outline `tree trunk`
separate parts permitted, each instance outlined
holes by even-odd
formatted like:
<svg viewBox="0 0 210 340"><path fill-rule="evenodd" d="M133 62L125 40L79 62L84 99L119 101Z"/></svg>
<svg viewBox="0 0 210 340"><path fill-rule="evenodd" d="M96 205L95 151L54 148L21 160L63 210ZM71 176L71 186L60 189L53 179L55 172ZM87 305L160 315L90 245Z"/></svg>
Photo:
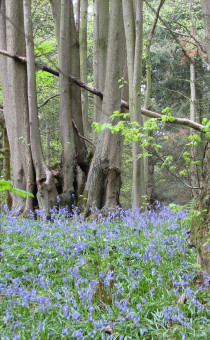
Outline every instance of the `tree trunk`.
<svg viewBox="0 0 210 340"><path fill-rule="evenodd" d="M71 16L70 3L65 0L61 0L61 5L60 26L59 33L60 31L59 46L59 67L60 73L59 77L60 95L60 111L59 115L60 119L60 125L62 145L62 165L63 187L62 197L61 201L61 205L66 205L71 206L73 202L74 186L75 160L75 152L74 135L72 123L72 112L71 105L70 88L68 78L69 73L70 75L70 67L71 59L66 57L69 55L71 45L70 35L71 25Z"/></svg>
<svg viewBox="0 0 210 340"><path fill-rule="evenodd" d="M119 205L119 196L121 184L121 151L122 147L120 135L112 135L109 131L105 131L98 135L96 149L89 173L86 186L87 204L87 208L91 207L93 208L116 209L117 205ZM113 113L116 110L120 111L121 105L121 91L119 88L118 80L122 77L123 69L123 36L122 13L122 5L121 0L112 0L111 3L109 35L106 68L106 76L104 96L102 109L103 119L102 123L109 122L109 118Z"/></svg>
<svg viewBox="0 0 210 340"><path fill-rule="evenodd" d="M80 66L81 80L87 83L87 21L88 1L86 0L81 0L81 20L79 33L80 49ZM82 110L83 122L84 132L85 136L88 136L89 125L88 122L88 92L82 88L81 92L82 104Z"/></svg>
<svg viewBox="0 0 210 340"><path fill-rule="evenodd" d="M196 121L196 96L195 77L195 61L193 58L190 63L190 91L191 95L190 106L190 118L192 121ZM199 187L198 171L197 168L196 164L191 163L190 166L190 180L192 188L192 195L193 197L197 195L197 190L193 188ZM191 161L196 161L196 148L193 144L191 147ZM191 130L192 135L193 134L193 130Z"/></svg>
<svg viewBox="0 0 210 340"><path fill-rule="evenodd" d="M63 55L63 59L66 58L66 63L70 64L68 65L68 73L64 75L67 77L71 74L78 78L80 77L80 62L79 49L78 34L76 30L74 18L73 8L72 1L68 1L70 3L65 5L69 7L69 23L65 22L68 27L68 32L65 32L65 27L63 33L68 35L69 39L68 44L68 51L64 44L62 48L65 48L65 55L61 49L60 41L61 15L61 3L55 0L51 0L52 9L55 22L56 31L56 35L58 40L59 52L59 56ZM81 91L76 84L72 81L70 81L69 89L68 93L69 97L70 113L71 117L75 123L77 129L73 129L74 142L73 140L75 153L74 156L74 168L78 164L86 176L88 172L89 166L87 158L87 150L84 139L82 139L79 135L84 135L83 129L82 116L81 95ZM63 141L67 138L62 135L66 133L61 127L61 137ZM69 132L73 127L68 126ZM61 161L65 163L64 157ZM65 183L63 180L63 184L65 187ZM72 121L67 124L72 124ZM66 84L67 87L67 81Z"/></svg>
<svg viewBox="0 0 210 340"><path fill-rule="evenodd" d="M160 2L150 31L148 37L146 47L146 88L144 104L144 109L148 110L150 102L151 88L152 78L151 80L152 74L152 69L151 54L150 52L152 41L155 31L161 9L165 2L165 0L160 0ZM155 191L154 168L154 163L153 158L149 157L144 157L144 177L146 189L146 193L147 199L150 204L153 204L155 199ZM144 116L143 118L143 122L146 122L148 118ZM150 135L152 136L153 132L151 130Z"/></svg>
<svg viewBox="0 0 210 340"><path fill-rule="evenodd" d="M94 87L100 90L100 91L104 91L106 70L107 47L108 41L109 19L109 0L104 0L102 1L98 0L94 0L94 20L93 43L93 71ZM93 122L101 122L102 114L102 102L101 98L94 97L93 120ZM93 129L93 141L96 145L98 136Z"/></svg>
<svg viewBox="0 0 210 340"><path fill-rule="evenodd" d="M9 142L5 125L5 121L4 119L0 119L0 125L2 129L2 131L3 143L1 153L3 156L3 176L4 180L8 181L11 180L10 161L10 155ZM11 209L12 205L12 198L10 192L7 190L5 193L5 202L9 209Z"/></svg>
<svg viewBox="0 0 210 340"><path fill-rule="evenodd" d="M56 203L57 192L55 184L53 175L46 165L43 156L39 126L36 85L35 70L34 46L33 41L32 23L31 16L31 0L24 0L24 21L25 35L26 45L27 67L28 91L28 104L29 110L30 132L30 141L33 163L35 168L37 189L38 189L37 197L40 209L45 209L47 215L50 211L50 210Z"/></svg>
<svg viewBox="0 0 210 340"><path fill-rule="evenodd" d="M201 216L194 218L192 222L191 231L191 241L193 245L197 248L198 252L198 262L210 275L210 244L209 240L210 226L210 168L209 164L210 156L210 141L207 141L204 153L202 173L201 180L201 186L198 205L197 203L196 209L201 212Z"/></svg>
<svg viewBox="0 0 210 340"><path fill-rule="evenodd" d="M4 114L9 141L11 157L13 168L13 181L14 187L24 190L27 190L29 181L31 182L33 187L34 178L30 179L30 173L29 168L32 167L32 161L30 149L28 111L27 88L27 81L26 66L15 61L1 56L0 59L0 66L3 94L3 98ZM7 50L14 54L25 55L25 43L23 21L23 4L22 0L13 1L11 0L2 0L0 4L0 48ZM25 199L18 195L12 195L13 201L12 207L19 211L23 211L25 208ZM32 187L30 191L34 191Z"/></svg>
<svg viewBox="0 0 210 340"><path fill-rule="evenodd" d="M201 0L201 6L203 14L204 23L205 37L205 44L206 50L208 57L209 71L210 69L210 4L209 0Z"/></svg>
<svg viewBox="0 0 210 340"><path fill-rule="evenodd" d="M80 26L80 21L81 5L81 0L77 0L76 5L76 13L75 24L76 30L79 34ZM88 3L88 0L85 1Z"/></svg>
<svg viewBox="0 0 210 340"><path fill-rule="evenodd" d="M196 218L192 221L191 232L191 240L192 244L194 244L198 251L198 262L210 275L210 248L209 244L210 222L210 167L209 163L210 157L210 140L206 144L204 152L202 173L200 187L199 201L196 207L201 213L201 216ZM210 4L208 0L202 0L201 2L204 20L204 24L206 39L206 50L208 55L209 67L210 65Z"/></svg>
<svg viewBox="0 0 210 340"><path fill-rule="evenodd" d="M74 15L72 2L70 2L70 12L71 16L70 27L70 48L69 52L70 64L70 74L75 77L80 78L80 65L79 42L79 38L75 26ZM83 121L82 112L81 93L81 89L73 81L70 85L70 97L72 117L75 123L80 134L84 137ZM74 130L74 139L76 156L76 160L78 164L87 177L87 175L89 168L87 157L87 150L85 142L78 134L78 132Z"/></svg>
<svg viewBox="0 0 210 340"><path fill-rule="evenodd" d="M50 123L48 118L47 116L46 123L46 129L45 127L46 131L46 163L49 168L50 166L50 155L51 151L50 144Z"/></svg>
<svg viewBox="0 0 210 340"><path fill-rule="evenodd" d="M135 6L135 14L134 11L134 0L122 0L123 8L123 15L125 32L127 53L128 74L129 84L129 105L131 118L131 122L137 122L140 126L142 125L141 108L141 87L142 65L143 24L143 1L138 1ZM132 143L133 157L133 194L132 207L141 207L142 204L145 198L146 192L144 177L144 166L143 159L138 159L138 155L142 154L142 150L139 143L134 142Z"/></svg>

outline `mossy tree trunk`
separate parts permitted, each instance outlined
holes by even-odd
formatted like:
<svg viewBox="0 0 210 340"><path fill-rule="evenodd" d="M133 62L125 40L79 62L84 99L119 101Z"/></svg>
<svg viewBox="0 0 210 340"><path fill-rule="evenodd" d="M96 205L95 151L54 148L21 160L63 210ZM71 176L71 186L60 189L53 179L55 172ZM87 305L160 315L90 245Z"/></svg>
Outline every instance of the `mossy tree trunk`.
<svg viewBox="0 0 210 340"><path fill-rule="evenodd" d="M207 141L205 149L204 154L202 174L201 181L201 186L199 200L198 205L197 203L196 209L200 211L202 215L193 219L191 229L191 241L193 245L197 248L198 252L198 262L210 275L210 166L209 162L210 158L210 141Z"/></svg>
<svg viewBox="0 0 210 340"><path fill-rule="evenodd" d="M199 201L196 207L201 213L201 216L196 218L192 221L191 232L191 241L193 245L197 248L198 252L198 262L210 275L210 166L209 162L210 158L210 140L206 144L204 152L202 173L201 178L200 188ZM206 50L208 57L209 67L210 65L210 5L209 0L202 0L201 4L204 20L205 37L206 39L205 43Z"/></svg>

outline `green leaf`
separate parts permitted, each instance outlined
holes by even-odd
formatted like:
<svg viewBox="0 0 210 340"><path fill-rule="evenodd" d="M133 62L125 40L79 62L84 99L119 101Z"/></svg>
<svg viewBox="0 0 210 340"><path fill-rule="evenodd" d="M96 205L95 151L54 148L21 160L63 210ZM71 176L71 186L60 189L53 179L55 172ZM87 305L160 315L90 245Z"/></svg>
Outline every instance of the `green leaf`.
<svg viewBox="0 0 210 340"><path fill-rule="evenodd" d="M200 142L201 141L201 137L197 134L192 134L194 135L190 135L188 138L188 140L191 140L196 142Z"/></svg>
<svg viewBox="0 0 210 340"><path fill-rule="evenodd" d="M53 50L54 48L54 46L53 46L48 43L43 43L43 44L38 46L34 46L34 49L35 53L40 54L40 53L44 54Z"/></svg>
<svg viewBox="0 0 210 340"><path fill-rule="evenodd" d="M0 191L4 191L7 190L11 192L11 193L15 193L19 195L20 196L24 197L24 198L28 196L33 197L35 196L33 194L26 191L20 189L14 188L11 187L11 181L1 180L0 181Z"/></svg>
<svg viewBox="0 0 210 340"><path fill-rule="evenodd" d="M0 191L9 190L11 189L11 181L1 180L0 181Z"/></svg>
<svg viewBox="0 0 210 340"><path fill-rule="evenodd" d="M10 192L18 194L18 195L23 197L24 198L28 197L27 196L33 197L35 196L31 193L20 189L11 188L10 191Z"/></svg>
<svg viewBox="0 0 210 340"><path fill-rule="evenodd" d="M180 177L181 176L185 176L187 173L188 172L187 169L185 169L179 172Z"/></svg>
<svg viewBox="0 0 210 340"><path fill-rule="evenodd" d="M49 85L53 82L54 78L54 76L46 72L44 72L40 70L36 72L36 80L37 84L41 84L43 83L47 85Z"/></svg>
<svg viewBox="0 0 210 340"><path fill-rule="evenodd" d="M163 115L164 114L168 114L167 115L171 113L171 108L169 107L167 107L161 111Z"/></svg>
<svg viewBox="0 0 210 340"><path fill-rule="evenodd" d="M201 161L197 160L199 161L191 161L191 164L200 166L201 165Z"/></svg>

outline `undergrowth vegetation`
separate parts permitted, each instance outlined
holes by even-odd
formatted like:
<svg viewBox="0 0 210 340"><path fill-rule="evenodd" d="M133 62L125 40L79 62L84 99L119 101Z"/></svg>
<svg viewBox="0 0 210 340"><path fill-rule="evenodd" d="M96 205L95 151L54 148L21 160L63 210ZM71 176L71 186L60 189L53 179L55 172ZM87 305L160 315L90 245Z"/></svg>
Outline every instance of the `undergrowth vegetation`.
<svg viewBox="0 0 210 340"><path fill-rule="evenodd" d="M99 215L97 221L86 221L75 212L71 219L65 209L53 209L51 221L46 220L45 215L38 211L38 218L20 218L5 211L2 215L0 278L0 330L1 340L13 339L18 340L41 339L39 340L83 339L207 339L209 323L208 316L208 279L201 282L197 276L196 251L188 246L189 217L184 210L175 212L164 206L144 213L119 210L104 217Z"/></svg>

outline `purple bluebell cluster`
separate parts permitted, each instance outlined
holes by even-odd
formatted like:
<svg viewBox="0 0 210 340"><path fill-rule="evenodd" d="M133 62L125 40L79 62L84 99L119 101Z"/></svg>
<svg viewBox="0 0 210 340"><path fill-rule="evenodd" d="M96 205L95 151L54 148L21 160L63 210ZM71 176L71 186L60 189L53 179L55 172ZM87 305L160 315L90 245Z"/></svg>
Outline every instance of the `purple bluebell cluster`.
<svg viewBox="0 0 210 340"><path fill-rule="evenodd" d="M2 340L13 339L17 340L30 339L129 339L163 338L190 339L195 335L201 338L208 338L208 310L207 306L208 286L208 276L202 286L196 283L196 251L188 246L189 215L186 211L180 210L175 213L166 206L157 206L156 210L143 212L119 209L104 216L98 212L96 221L87 221L74 209L74 213L69 215L67 209L54 208L51 213L51 221L47 220L44 212L36 211L36 220L32 213L29 218L19 218L14 214L6 212L2 216L0 284L0 336Z"/></svg>

